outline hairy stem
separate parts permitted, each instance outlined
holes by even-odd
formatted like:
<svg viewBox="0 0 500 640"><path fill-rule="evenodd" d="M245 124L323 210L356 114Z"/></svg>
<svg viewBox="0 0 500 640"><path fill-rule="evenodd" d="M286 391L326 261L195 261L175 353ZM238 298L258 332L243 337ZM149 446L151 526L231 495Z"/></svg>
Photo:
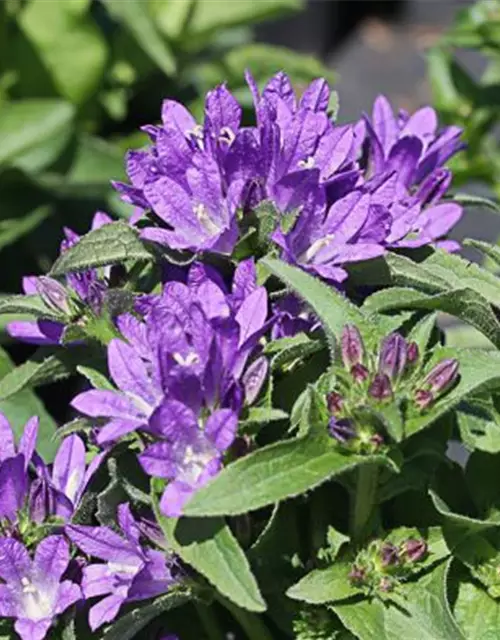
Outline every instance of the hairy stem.
<svg viewBox="0 0 500 640"><path fill-rule="evenodd" d="M378 477L378 469L377 465L367 464L359 467L357 471L357 477L356 488L353 500L351 515L351 525L350 530L351 536L354 542L360 542L367 533L367 528L372 514L376 492Z"/></svg>

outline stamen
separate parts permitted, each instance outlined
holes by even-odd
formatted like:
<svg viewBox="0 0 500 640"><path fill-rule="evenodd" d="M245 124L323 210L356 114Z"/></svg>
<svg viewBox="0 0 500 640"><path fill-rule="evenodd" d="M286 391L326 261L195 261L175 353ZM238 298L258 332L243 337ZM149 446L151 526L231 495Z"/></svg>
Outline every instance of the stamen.
<svg viewBox="0 0 500 640"><path fill-rule="evenodd" d="M299 262L308 262L312 260L317 254L320 250L329 245L334 238L336 234L328 234L323 238L321 238L315 241L299 258Z"/></svg>
<svg viewBox="0 0 500 640"><path fill-rule="evenodd" d="M209 216L207 211L204 205L200 203L193 207L193 211L196 217L202 226L209 236L213 236L219 234L220 230L218 226L213 222Z"/></svg>
<svg viewBox="0 0 500 640"><path fill-rule="evenodd" d="M310 156L306 158L306 159L298 161L297 165L301 168L308 169L313 169L315 165L315 161L314 157Z"/></svg>

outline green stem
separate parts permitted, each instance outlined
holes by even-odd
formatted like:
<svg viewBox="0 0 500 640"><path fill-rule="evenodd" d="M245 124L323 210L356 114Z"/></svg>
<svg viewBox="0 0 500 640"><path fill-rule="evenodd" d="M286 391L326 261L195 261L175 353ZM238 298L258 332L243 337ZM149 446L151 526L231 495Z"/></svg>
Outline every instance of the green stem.
<svg viewBox="0 0 500 640"><path fill-rule="evenodd" d="M237 621L246 634L249 640L273 640L273 637L261 618L257 615L256 615L238 607L228 600L218 594L214 595L220 603L228 610Z"/></svg>
<svg viewBox="0 0 500 640"><path fill-rule="evenodd" d="M351 536L354 542L359 542L367 533L367 528L372 514L376 493L378 477L378 466L371 464L366 464L359 467L357 471L357 480L355 493L351 513Z"/></svg>
<svg viewBox="0 0 500 640"><path fill-rule="evenodd" d="M195 601L194 604L202 624L204 630L206 634L207 640L224 640L225 635L220 627L218 620L212 609L212 605L206 605Z"/></svg>

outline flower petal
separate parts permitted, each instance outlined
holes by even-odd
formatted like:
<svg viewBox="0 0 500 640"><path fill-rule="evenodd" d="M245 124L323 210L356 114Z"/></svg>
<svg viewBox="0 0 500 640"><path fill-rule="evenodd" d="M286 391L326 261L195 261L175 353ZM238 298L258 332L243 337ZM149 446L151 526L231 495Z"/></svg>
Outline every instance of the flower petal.
<svg viewBox="0 0 500 640"><path fill-rule="evenodd" d="M25 547L18 541L12 538L0 538L0 576L5 582L9 583L13 586L21 586L21 579L31 574L31 561L28 553Z"/></svg>
<svg viewBox="0 0 500 640"><path fill-rule="evenodd" d="M76 504L76 498L79 493L85 475L86 461L85 462L86 453L85 446L79 435L73 434L63 440L56 454L52 469L52 479L54 486L66 495L73 504Z"/></svg>
<svg viewBox="0 0 500 640"><path fill-rule="evenodd" d="M223 452L233 443L238 427L238 418L236 414L229 409L221 409L212 413L209 417L206 423L204 432L206 437L214 444L219 451Z"/></svg>
<svg viewBox="0 0 500 640"><path fill-rule="evenodd" d="M6 416L0 412L0 463L7 458L16 456L14 437L10 423Z"/></svg>
<svg viewBox="0 0 500 640"><path fill-rule="evenodd" d="M105 623L110 622L115 619L124 601L124 597L122 596L113 594L109 596L90 608L89 613L89 624L92 631L94 631Z"/></svg>
<svg viewBox="0 0 500 640"><path fill-rule="evenodd" d="M142 414L130 398L118 391L93 389L93 390L84 392L78 395L72 400L71 404L75 409L84 414L91 417L114 417L141 422Z"/></svg>
<svg viewBox="0 0 500 640"><path fill-rule="evenodd" d="M69 545L63 536L59 535L51 535L40 542L36 548L33 566L36 578L37 584L41 584L53 582L59 582L62 575L68 566L70 557L69 552Z"/></svg>
<svg viewBox="0 0 500 640"><path fill-rule="evenodd" d="M44 640L48 631L52 624L52 618L45 618L40 620L17 619L14 626L15 630L22 640Z"/></svg>
<svg viewBox="0 0 500 640"><path fill-rule="evenodd" d="M67 525L64 530L72 542L88 555L107 561L118 562L134 562L140 558L137 549L126 540L107 527L95 527L83 525Z"/></svg>
<svg viewBox="0 0 500 640"><path fill-rule="evenodd" d="M28 420L24 428L24 430L19 442L18 448L18 452L23 454L25 458L25 466L27 467L31 460L36 447L36 443L38 434L39 422L39 418L35 416Z"/></svg>

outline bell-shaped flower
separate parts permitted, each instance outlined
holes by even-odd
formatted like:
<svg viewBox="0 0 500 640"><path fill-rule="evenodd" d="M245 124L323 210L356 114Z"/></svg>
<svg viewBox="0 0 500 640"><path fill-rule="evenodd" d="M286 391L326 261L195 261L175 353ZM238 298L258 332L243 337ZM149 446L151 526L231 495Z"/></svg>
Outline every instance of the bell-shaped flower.
<svg viewBox="0 0 500 640"><path fill-rule="evenodd" d="M139 457L140 462L146 472L151 476L164 478L170 481L163 494L160 504L161 512L170 517L180 516L184 505L194 493L220 471L222 464L222 456L233 442L236 434L238 422L237 414L229 409L219 409L210 414L205 423L201 426L202 420L190 408L175 400L166 400L151 417L151 430L162 439L147 447Z"/></svg>
<svg viewBox="0 0 500 640"><path fill-rule="evenodd" d="M81 588L72 581L62 579L70 560L68 543L63 536L53 535L42 540L36 547L33 560L23 544L13 538L0 538L0 578L4 581L0 586L0 618L15 618L15 629L21 640L42 640L46 638L55 618L82 598Z"/></svg>
<svg viewBox="0 0 500 640"><path fill-rule="evenodd" d="M124 503L118 506L118 521L121 531L120 535L108 527L97 527L81 525L66 525L65 530L66 534L77 547L91 558L102 560L104 563L91 563L83 568L82 588L85 599L105 596L89 609L89 624L93 632L105 623L113 621L124 603L150 598L168 591L175 581L166 559L165 553L143 547L140 540L141 531L131 512L128 504Z"/></svg>

